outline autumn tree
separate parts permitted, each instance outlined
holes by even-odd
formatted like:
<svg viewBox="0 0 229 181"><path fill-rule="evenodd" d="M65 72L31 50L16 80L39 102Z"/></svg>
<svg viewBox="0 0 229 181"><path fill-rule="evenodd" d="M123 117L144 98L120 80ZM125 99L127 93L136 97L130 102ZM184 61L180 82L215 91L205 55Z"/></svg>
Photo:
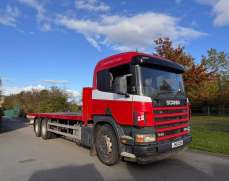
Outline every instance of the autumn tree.
<svg viewBox="0 0 229 181"><path fill-rule="evenodd" d="M175 48L172 42L169 38L160 38L154 41L155 45L155 49L157 53L158 54L163 57L170 60L174 61L182 65L188 70L192 68L194 64L194 58L190 55L185 52L185 50L184 46L179 45L176 47Z"/></svg>

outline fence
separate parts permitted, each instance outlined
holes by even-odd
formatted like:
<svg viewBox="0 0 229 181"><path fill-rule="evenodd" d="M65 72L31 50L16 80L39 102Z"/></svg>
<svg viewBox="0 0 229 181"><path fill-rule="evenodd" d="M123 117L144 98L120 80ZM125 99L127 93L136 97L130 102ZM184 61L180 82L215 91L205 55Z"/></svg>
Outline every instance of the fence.
<svg viewBox="0 0 229 181"><path fill-rule="evenodd" d="M10 118L14 117L18 117L20 113L20 107L18 106L13 107L15 108L5 110L4 112L4 116Z"/></svg>
<svg viewBox="0 0 229 181"><path fill-rule="evenodd" d="M191 106L192 114L197 115L229 115L229 104L225 105L207 105L201 104L203 105L193 105Z"/></svg>

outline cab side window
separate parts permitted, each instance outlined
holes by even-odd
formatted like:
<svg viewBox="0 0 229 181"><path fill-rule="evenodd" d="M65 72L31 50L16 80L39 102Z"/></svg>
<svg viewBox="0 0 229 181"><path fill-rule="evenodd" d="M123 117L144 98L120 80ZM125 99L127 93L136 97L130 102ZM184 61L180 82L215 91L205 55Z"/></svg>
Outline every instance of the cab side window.
<svg viewBox="0 0 229 181"><path fill-rule="evenodd" d="M111 79L110 75L111 76L108 70L105 70L98 72L97 77L97 89L101 91L108 92L112 91L111 90Z"/></svg>
<svg viewBox="0 0 229 181"><path fill-rule="evenodd" d="M132 89L134 84L133 77L131 74L130 67L130 65L129 64L125 64L117 67L106 70L105 70L98 72L97 77L97 86L98 90L106 92L111 92L115 93L115 88L114 83L116 78L123 76L125 76L127 80L127 93L133 93L133 89Z"/></svg>

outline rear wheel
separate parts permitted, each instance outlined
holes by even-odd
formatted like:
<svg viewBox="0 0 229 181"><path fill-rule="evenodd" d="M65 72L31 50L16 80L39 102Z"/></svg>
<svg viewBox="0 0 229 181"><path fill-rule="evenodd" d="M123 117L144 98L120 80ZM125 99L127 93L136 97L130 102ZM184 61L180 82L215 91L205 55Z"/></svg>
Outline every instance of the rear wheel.
<svg viewBox="0 0 229 181"><path fill-rule="evenodd" d="M34 131L36 136L39 137L41 136L41 120L42 119L38 118L34 120Z"/></svg>
<svg viewBox="0 0 229 181"><path fill-rule="evenodd" d="M41 136L44 140L49 139L52 137L52 133L48 131L48 127L47 122L48 124L48 119L43 119L41 125Z"/></svg>
<svg viewBox="0 0 229 181"><path fill-rule="evenodd" d="M109 125L105 125L103 126L98 128L98 129L95 140L95 146L98 157L104 164L109 165L113 165L119 161L119 155L117 138L114 132L112 127Z"/></svg>

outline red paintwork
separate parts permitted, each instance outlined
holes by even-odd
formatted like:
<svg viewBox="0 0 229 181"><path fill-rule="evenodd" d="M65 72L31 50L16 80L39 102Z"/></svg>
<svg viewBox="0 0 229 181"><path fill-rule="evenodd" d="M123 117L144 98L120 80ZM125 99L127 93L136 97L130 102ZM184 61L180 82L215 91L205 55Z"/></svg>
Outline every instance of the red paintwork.
<svg viewBox="0 0 229 181"><path fill-rule="evenodd" d="M176 113L164 114L157 114L156 113L155 118L170 117L183 116L188 115L188 112L184 112L180 113Z"/></svg>
<svg viewBox="0 0 229 181"><path fill-rule="evenodd" d="M134 112L137 113L144 113L145 119L146 120L138 121L137 127L138 126L142 126L140 127L149 126L154 126L153 111L152 107L152 103L146 102L134 102L133 105L133 114ZM133 121L134 123L134 120Z"/></svg>
<svg viewBox="0 0 229 181"><path fill-rule="evenodd" d="M106 100L93 100L93 114L96 115L104 115L109 114L108 112L108 108L111 113L112 113L112 117L115 119L118 124L123 125L133 125L133 123L132 106L133 102L127 101Z"/></svg>
<svg viewBox="0 0 229 181"><path fill-rule="evenodd" d="M157 129L156 132L162 132L174 130L187 127L190 125L187 124L180 124L182 125L170 127Z"/></svg>
<svg viewBox="0 0 229 181"><path fill-rule="evenodd" d="M125 101L109 100L93 100L93 104L92 109L93 115L105 115L108 108L111 112L113 117L119 125L128 125L132 126L134 123L134 119L133 114L134 112L139 113L143 112L143 113L147 114L147 119L146 124L144 121L138 122L138 126L153 126L152 109L152 103L138 102Z"/></svg>
<svg viewBox="0 0 229 181"><path fill-rule="evenodd" d="M174 124L182 122L186 122L190 120L187 118L182 118L184 119L172 120L165 121L159 122L155 122L156 127L157 126L161 125Z"/></svg>
<svg viewBox="0 0 229 181"><path fill-rule="evenodd" d="M84 125L87 125L88 120L92 120L92 106L93 108L92 101L92 88L86 87L88 88L83 88L82 103L83 103L82 110L82 120L84 123Z"/></svg>
<svg viewBox="0 0 229 181"><path fill-rule="evenodd" d="M102 60L98 62L96 66L94 71L93 82L93 89L96 89L97 85L97 72L114 67L116 67L120 65L127 64L131 62L133 58L134 57L139 55L146 56L159 59L161 60L165 60L165 59L161 57L156 55L148 54L137 52L125 52L127 53L122 53L114 55L113 55Z"/></svg>
<svg viewBox="0 0 229 181"><path fill-rule="evenodd" d="M55 119L70 120L82 120L82 116L76 116L66 115L59 113L60 114L56 113L54 114L52 113L28 113L28 115L38 117L51 119Z"/></svg>

